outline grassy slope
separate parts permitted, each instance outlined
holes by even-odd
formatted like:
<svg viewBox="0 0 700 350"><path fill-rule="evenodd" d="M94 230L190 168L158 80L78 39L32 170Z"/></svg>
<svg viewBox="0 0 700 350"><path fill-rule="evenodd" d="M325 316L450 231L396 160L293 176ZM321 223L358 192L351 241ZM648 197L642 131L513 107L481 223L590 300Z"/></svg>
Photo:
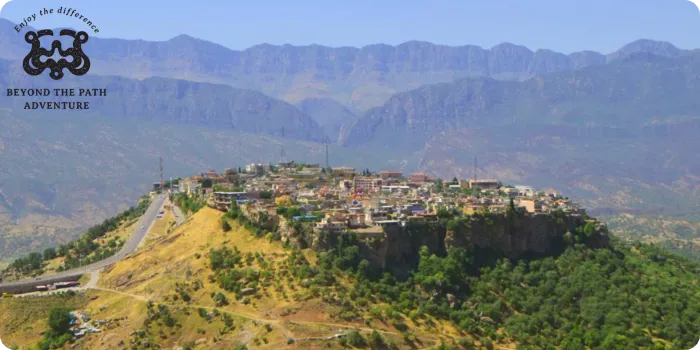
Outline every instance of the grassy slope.
<svg viewBox="0 0 700 350"><path fill-rule="evenodd" d="M167 224L156 225L146 245L135 254L102 273L97 290L86 292L89 302L78 306L94 319L110 320L101 333L90 336L78 342L80 348L117 348L132 341L149 341L168 347L196 342L202 348L231 348L240 343L247 343L250 348L278 348L287 346L288 338L294 338L296 348L326 348L326 341L321 339L340 332L344 329L358 327L366 334L374 327L387 339L393 339L400 345L400 333L390 325L374 322L369 324L353 323L335 319L332 315L337 312L337 307L324 303L308 289L300 287L296 282L282 283L282 289L261 288L248 305L235 300L235 295L225 291L207 278L213 273L209 266L208 252L212 248L235 247L242 253L261 253L268 263L275 262L273 270L282 276L285 267L281 264L289 253L279 242L271 242L263 238L257 238L237 224L232 222L233 229L225 234L219 224L222 213L205 207L176 230L169 230ZM148 327L143 326L147 318L149 300L167 306L180 326L168 327L159 322L154 322ZM435 329L430 330L412 326L408 319L412 334L416 334L426 345L434 344L439 333L455 335L452 327L438 322ZM26 336L8 336L8 342L24 346L37 341L43 320L38 320ZM210 292L223 292L231 304L217 308ZM178 284L183 286L192 298L189 303L175 297ZM234 320L234 329L222 334L224 313ZM220 314L207 321L198 314L199 307L212 314L216 308ZM354 282L346 277L340 277L344 284L350 285ZM314 254L306 250L305 255L314 263ZM133 335L138 330L147 330L143 336ZM331 348L340 347L336 341L330 341ZM202 286L195 291L193 285L200 282ZM256 262L251 268L259 268ZM12 300L18 304L25 301Z"/></svg>
<svg viewBox="0 0 700 350"><path fill-rule="evenodd" d="M140 218L134 218L132 219L123 221L116 230L108 232L103 236L93 240L98 246L107 246L108 242L114 239L124 242L128 240L134 230L138 227ZM56 273L58 268L64 265L66 257L57 257L52 259L46 260L42 263L41 273L37 273L36 276L38 276ZM162 230L162 227L167 227L174 224L174 218L171 214L160 220L157 220L153 228L153 231L158 232ZM0 272L7 266L0 265ZM18 278L23 276L14 276ZM8 265L12 261L8 261Z"/></svg>
<svg viewBox="0 0 700 350"><path fill-rule="evenodd" d="M285 261L293 253L279 243L256 237L233 221L232 230L224 233L220 226L221 213L205 207L175 230L169 228L168 217L156 226L145 246L132 256L103 272L97 288L86 293L87 299L76 295L68 304L87 312L93 319L108 320L101 333L91 335L77 342L78 349L117 348L132 345L142 348L145 343L156 343L165 348L197 344L198 349L234 348L238 344L247 344L249 348L340 348L340 343L324 339L348 328L358 328L366 335L374 328L403 348L407 348L400 333L394 326L358 309L366 322L347 322L337 317L341 307L325 302L314 289L302 287ZM504 310L497 331L506 343L495 347L513 349L512 339L519 339L526 344L540 344L544 339L563 339L568 333L562 328L547 326L532 334L522 331L547 318L548 308L555 304L567 307L560 322L579 322L571 313L581 313L588 318L593 311L613 315L636 315L637 311L617 308L620 300L626 300L637 307L639 303L677 317L677 303L670 303L648 295L669 288L681 288L684 293L671 295L697 304L697 293L692 292L698 282L689 265L675 259L667 260L645 247L643 253L634 246L617 252L601 251L588 258L585 250L569 250L561 257L545 259L517 265L503 264L486 270L469 282L473 290L466 302L473 304L508 304L508 310ZM240 272L247 268L271 272L273 277L268 285L261 277L258 290L247 303L208 278L213 274L209 257L210 248L235 247L242 255L244 267L236 267ZM14 324L6 343L25 346L39 340L51 301L27 323L23 305L37 308L37 299L3 301L2 306L13 305L0 319L0 324ZM437 320L429 315L415 323L410 318L400 315L410 334L418 337L417 348L427 348L444 339L475 338L468 334L458 332L452 324ZM671 346L668 336L675 328L668 328L668 319L656 318L644 308L644 316L654 319L641 325L658 345ZM162 314L153 313L160 307L166 307L176 322L176 326L167 326ZM351 290L356 280L344 273L338 273L339 284ZM639 296L636 291L609 294L617 280L624 282L616 288L644 288ZM567 288L584 294L583 305L571 304ZM210 293L224 293L230 304L217 307ZM301 252L314 267L317 259L314 252L307 250ZM597 278L606 280L600 288L584 283ZM246 263L246 253L261 255ZM323 294L331 297L339 289L327 289ZM230 318L234 326L226 328L225 317ZM19 330L17 325L25 323L31 326ZM552 281L559 281L553 293ZM191 298L187 303L182 299L185 294ZM580 290L572 286L583 282ZM292 337L296 344L287 344ZM641 283L636 276L643 276Z"/></svg>
<svg viewBox="0 0 700 350"><path fill-rule="evenodd" d="M10 346L18 345L24 347L28 344L33 344L39 342L42 337L41 332L48 330L47 321L51 308L56 307L63 306L74 309L79 309L85 307L88 303L88 297L79 295L71 296L59 296L54 296L39 298L24 298L20 299L12 298L0 298L0 334L5 345Z"/></svg>

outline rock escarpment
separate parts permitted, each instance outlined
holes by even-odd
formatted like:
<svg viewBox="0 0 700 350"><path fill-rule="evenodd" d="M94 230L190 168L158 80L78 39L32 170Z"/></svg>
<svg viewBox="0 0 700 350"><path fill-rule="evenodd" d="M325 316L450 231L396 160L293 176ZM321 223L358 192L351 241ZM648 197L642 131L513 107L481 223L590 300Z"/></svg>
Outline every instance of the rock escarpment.
<svg viewBox="0 0 700 350"><path fill-rule="evenodd" d="M560 254L568 246L574 244L584 244L593 249L609 247L609 237L607 227L596 220L582 215L559 212L531 214L518 210L508 210L504 213L480 213L452 219L438 219L430 221L407 222L403 225L385 226L381 235L355 233L362 257L374 265L402 275L417 265L420 247L425 246L432 254L445 255L450 248L462 248L474 255L476 266L486 264L496 258L523 259L540 256L548 256ZM259 216L252 213L248 213L258 225L264 225L269 229L273 226L282 241L298 248L309 248L319 251L324 251L337 246L341 234L313 230L311 223L292 222L280 217L274 219L264 215L265 222L261 222Z"/></svg>
<svg viewBox="0 0 700 350"><path fill-rule="evenodd" d="M609 238L606 226L594 220L575 215L553 214L508 214L504 213L470 216L457 220L417 223L408 223L404 226L386 227L384 239L364 244L363 255L376 265L395 270L405 270L417 264L418 252L421 246L426 246L433 254L444 255L450 247L461 247L474 254L477 259L484 258L503 257L511 259L520 259L535 256L555 255L561 253L567 245L581 243L593 248L606 248L609 244Z"/></svg>

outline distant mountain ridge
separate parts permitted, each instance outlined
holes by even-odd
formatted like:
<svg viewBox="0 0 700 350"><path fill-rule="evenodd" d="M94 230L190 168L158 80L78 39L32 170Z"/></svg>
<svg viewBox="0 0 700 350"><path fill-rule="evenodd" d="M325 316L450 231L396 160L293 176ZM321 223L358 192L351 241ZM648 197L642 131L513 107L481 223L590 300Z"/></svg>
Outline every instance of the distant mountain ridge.
<svg viewBox="0 0 700 350"><path fill-rule="evenodd" d="M314 119L324 131L325 135L328 137L328 141L333 143L337 142L342 130L353 122L357 117L353 112L343 105L333 99L327 98L309 98L300 101L297 105L300 110Z"/></svg>
<svg viewBox="0 0 700 350"><path fill-rule="evenodd" d="M310 141L322 141L324 137L323 130L307 115L288 103L271 98L257 91L239 89L229 86L156 77L139 80L113 76L87 76L78 78L67 77L59 81L53 81L46 76L40 77L29 77L20 73L19 63L0 59L0 88L66 88L107 89L107 97L10 97L4 96L0 101L0 106L22 111L26 102L35 101L89 101L91 110L78 112L57 110L43 111L27 111L31 113L74 114L74 113L97 114L114 118L136 118L143 121L163 122L169 124L187 124L234 130L259 134L274 135L281 135L283 130L286 137Z"/></svg>
<svg viewBox="0 0 700 350"><path fill-rule="evenodd" d="M509 80L523 80L538 74L572 70L606 63L640 52L674 58L690 53L667 43L648 40L638 40L609 55L588 51L577 52L567 55L549 50L533 51L523 46L507 43L500 44L488 49L470 45L454 47L418 41L410 41L396 46L377 44L360 47L329 47L317 45L301 46L260 44L242 51L232 50L220 45L186 35L179 35L167 41L157 42L134 40L91 38L85 48L93 62L92 74L116 75L139 79L154 76L226 84L241 88L257 90L295 104L307 98L331 98L347 106L362 110L381 105L394 93L405 91L424 85L451 81L458 78L480 76ZM28 50L22 36L14 31L12 22L0 18L0 42L4 49L0 54L0 58L17 59L24 56Z"/></svg>
<svg viewBox="0 0 700 350"><path fill-rule="evenodd" d="M382 106L371 109L353 122L342 134L339 141L344 146L356 146L375 141L386 143L402 137L410 137L416 140L427 140L431 135L456 128L469 128L510 124L544 124L599 125L628 128L655 122L671 121L685 116L700 117L700 105L695 97L700 94L700 53L692 53L675 59L644 53L635 53L608 65L589 67L569 72L543 74L522 82L496 80L491 78L467 78L448 83L429 85L393 96Z"/></svg>

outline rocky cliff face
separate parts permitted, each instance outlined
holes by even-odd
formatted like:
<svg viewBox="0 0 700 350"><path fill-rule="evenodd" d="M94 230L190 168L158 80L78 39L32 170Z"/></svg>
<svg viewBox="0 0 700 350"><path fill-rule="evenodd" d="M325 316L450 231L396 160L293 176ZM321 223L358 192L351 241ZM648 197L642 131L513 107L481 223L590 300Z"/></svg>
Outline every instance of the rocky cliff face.
<svg viewBox="0 0 700 350"><path fill-rule="evenodd" d="M421 246L426 246L431 252L442 256L450 247L462 247L473 253L477 259L499 257L518 259L533 256L555 255L563 251L566 245L576 242L584 243L592 248L608 247L609 239L606 227L595 221L591 221L591 232L584 233L583 229L588 222L581 216L548 214L536 215L524 215L490 214L486 216L473 216L458 222L445 224L437 222L433 223L409 224L405 227L398 226L386 228L384 239L365 243L362 250L364 256L375 265L399 272L404 272L417 264L418 252Z"/></svg>
<svg viewBox="0 0 700 350"><path fill-rule="evenodd" d="M677 116L694 116L698 114L694 102L700 88L697 79L700 69L700 53L690 54L674 59L641 52L621 57L613 63L579 70L540 75L523 82L497 80L487 77L458 79L449 83L428 85L391 96L382 106L370 109L343 128L338 142L346 147L379 144L392 144L403 139L411 139L416 148L422 146L426 136L462 129L509 125L567 125L576 126L591 125L625 128L648 124L678 120Z"/></svg>
<svg viewBox="0 0 700 350"><path fill-rule="evenodd" d="M404 226L395 226L385 227L383 236L370 238L357 233L361 255L375 266L390 270L399 275L403 274L416 266L420 248L425 245L433 254L444 255L451 247L461 247L472 253L478 265L491 261L495 258L521 259L536 256L546 256L560 254L568 245L580 243L595 249L609 246L608 228L596 220L580 215L570 215L559 212L547 214L530 214L516 210L503 213L481 213L453 220L408 223ZM273 219L269 217L261 218L244 208L245 214L257 225L268 225L272 221L282 241L296 247L325 251L337 245L339 235L325 232L314 232L309 223L292 223L280 217Z"/></svg>

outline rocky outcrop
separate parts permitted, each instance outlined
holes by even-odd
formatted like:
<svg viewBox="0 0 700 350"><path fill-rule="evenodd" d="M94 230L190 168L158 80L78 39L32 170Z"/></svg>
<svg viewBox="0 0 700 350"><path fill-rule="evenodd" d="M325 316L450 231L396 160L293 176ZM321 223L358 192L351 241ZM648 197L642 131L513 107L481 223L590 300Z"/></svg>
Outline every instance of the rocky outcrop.
<svg viewBox="0 0 700 350"><path fill-rule="evenodd" d="M593 219L587 219L583 216L556 214L520 214L490 214L478 216L470 216L459 221L424 223L408 223L406 227L396 226L386 228L383 240L363 244L362 254L376 266L392 269L396 272L406 271L417 264L418 252L421 246L426 246L433 254L444 255L450 247L462 247L473 253L478 259L500 257L516 259L538 256L555 255L562 252L568 244L583 243L592 248L603 248L609 246L609 238L606 227ZM584 229L590 221L589 228L584 233Z"/></svg>
<svg viewBox="0 0 700 350"><path fill-rule="evenodd" d="M497 258L522 259L538 256L549 256L561 253L570 244L584 244L592 248L604 248L609 246L609 239L607 227L596 220L583 215L567 214L560 212L531 214L518 210L508 210L504 213L480 213L463 217L458 219L420 222L409 222L404 226L399 225L385 227L382 237L363 237L362 233L357 233L361 256L377 267L390 270L398 275L404 275L418 264L419 249L424 246L435 255L445 255L451 247L463 248L472 253L477 266L487 264ZM277 215L275 220L277 232L283 242L299 248L310 248L317 251L324 251L336 246L339 240L339 234L314 231L310 224L289 221ZM255 221L255 213L244 209L245 215L252 215Z"/></svg>

